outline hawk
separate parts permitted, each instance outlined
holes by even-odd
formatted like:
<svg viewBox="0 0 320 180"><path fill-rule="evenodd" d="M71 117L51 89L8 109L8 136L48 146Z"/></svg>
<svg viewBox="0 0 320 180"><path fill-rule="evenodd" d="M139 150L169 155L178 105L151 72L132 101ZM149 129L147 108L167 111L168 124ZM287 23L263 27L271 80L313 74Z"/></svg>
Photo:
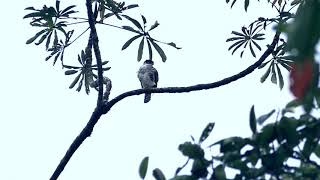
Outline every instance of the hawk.
<svg viewBox="0 0 320 180"><path fill-rule="evenodd" d="M146 60L140 68L138 72L138 77L140 81L142 88L147 89L155 88L157 87L158 79L158 74L157 70L153 67L154 63L152 60ZM151 93L145 93L144 103L146 103L150 101L151 97Z"/></svg>

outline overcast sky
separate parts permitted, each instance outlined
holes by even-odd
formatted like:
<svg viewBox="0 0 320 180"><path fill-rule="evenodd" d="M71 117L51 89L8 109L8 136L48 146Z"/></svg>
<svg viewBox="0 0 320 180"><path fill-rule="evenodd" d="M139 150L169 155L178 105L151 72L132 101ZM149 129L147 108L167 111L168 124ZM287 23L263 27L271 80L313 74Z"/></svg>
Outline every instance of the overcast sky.
<svg viewBox="0 0 320 180"><path fill-rule="evenodd" d="M150 103L144 104L142 95L127 98L116 104L107 115L103 116L97 124L90 138L85 141L74 155L60 176L60 180L115 179L139 179L138 166L143 157L149 156L150 167L147 179L151 179L151 169L161 168L167 177L172 177L176 168L182 165L186 160L177 149L179 144L189 140L191 134L197 139L206 125L210 122L216 123L213 133L208 140L207 145L224 137L235 136L249 136L249 108L254 104L258 115L283 107L291 98L286 82L282 91L268 79L264 84L260 84L260 77L266 70L255 70L248 76L230 84L216 89L180 94L153 94ZM79 93L68 88L74 77L65 76L59 62L53 68L51 60L45 62L46 53L43 45L26 45L24 42L40 30L30 27L29 21L21 19L27 12L24 8L30 6L40 8L45 4L54 7L55 1L46 1L26 0L19 3L15 1L3 1L1 13L1 68L0 75L2 83L0 97L0 172L0 180L41 180L49 178L72 142L86 124L95 106L97 94L93 92L88 97L83 91ZM262 16L272 17L276 12L264 3L251 2L248 13L244 11L242 1L237 2L233 10L223 1L201 0L194 2L164 0L160 1L128 1L128 3L138 3L140 7L130 11L130 15L138 19L141 13L146 17L150 27L156 19L161 25L151 33L153 37L162 41L177 43L183 49L179 50L162 45L168 58L166 63L162 63L160 58L156 53L154 58L155 66L159 72L159 87L184 86L213 82L237 73L257 61L247 52L241 60L238 52L233 56L227 50L230 44L225 42L232 30L240 31L241 27ZM113 83L112 98L126 91L141 88L136 73L142 62L136 62L138 42L134 42L127 50L121 51L122 45L135 34L104 26L97 26L102 57L110 62L111 70L106 73ZM88 33L66 51L65 60L68 65L77 65L76 55L86 47ZM77 9L83 11L76 16L85 16L85 0L77 4ZM273 34L269 33L265 42L261 44L265 50L266 44L271 42ZM61 1L61 8L71 5L72 1ZM78 34L82 32L84 26L73 26ZM123 22L130 26L130 22Z"/></svg>

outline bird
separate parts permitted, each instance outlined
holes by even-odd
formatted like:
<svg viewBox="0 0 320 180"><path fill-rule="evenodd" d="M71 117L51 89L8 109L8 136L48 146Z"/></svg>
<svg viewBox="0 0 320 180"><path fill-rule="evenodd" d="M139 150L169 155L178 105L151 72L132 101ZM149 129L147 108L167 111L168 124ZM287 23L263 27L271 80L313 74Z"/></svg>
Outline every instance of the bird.
<svg viewBox="0 0 320 180"><path fill-rule="evenodd" d="M140 68L139 67L138 74L138 78L141 84L141 87L145 89L147 89L156 88L159 79L158 76L158 71L153 67L154 63L152 60L146 60ZM150 101L151 97L151 93L145 93L144 103L148 103Z"/></svg>

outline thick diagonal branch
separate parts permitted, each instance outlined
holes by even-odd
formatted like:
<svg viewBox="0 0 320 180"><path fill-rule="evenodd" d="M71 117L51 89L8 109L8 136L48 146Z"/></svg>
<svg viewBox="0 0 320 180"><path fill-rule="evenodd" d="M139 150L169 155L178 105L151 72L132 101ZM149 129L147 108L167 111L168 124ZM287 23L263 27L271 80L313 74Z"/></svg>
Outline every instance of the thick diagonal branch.
<svg viewBox="0 0 320 180"><path fill-rule="evenodd" d="M275 47L279 40L280 32L276 32L276 33L271 44L258 60L253 64L244 70L234 75L212 83L205 84L201 84L185 87L171 87L163 88L147 89L149 90L143 89L139 89L126 92L116 97L102 106L97 106L90 119L86 126L76 138L71 145L50 179L53 180L57 179L60 174L72 156L75 152L80 146L86 138L90 136L96 123L97 123L100 117L104 114L108 113L111 108L118 102L123 99L135 95L139 95L143 94L147 92L154 93L183 93L202 90L213 89L230 83L244 77L249 74L253 72L256 68L260 66L265 59L273 52Z"/></svg>

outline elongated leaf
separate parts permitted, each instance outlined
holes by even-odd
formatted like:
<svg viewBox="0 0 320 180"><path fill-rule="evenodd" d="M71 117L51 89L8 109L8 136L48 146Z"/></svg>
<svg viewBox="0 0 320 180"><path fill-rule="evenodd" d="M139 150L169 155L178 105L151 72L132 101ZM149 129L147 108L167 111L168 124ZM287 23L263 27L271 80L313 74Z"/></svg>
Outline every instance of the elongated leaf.
<svg viewBox="0 0 320 180"><path fill-rule="evenodd" d="M283 61L279 60L278 61L282 67L286 68L288 70L286 71L291 71L292 67Z"/></svg>
<svg viewBox="0 0 320 180"><path fill-rule="evenodd" d="M47 29L43 29L45 30L42 30L37 33L31 38L26 41L26 44L29 44L36 40L39 36L47 31Z"/></svg>
<svg viewBox="0 0 320 180"><path fill-rule="evenodd" d="M144 36L141 40L140 45L139 43L138 54L137 58L138 62L142 59L143 52L144 42Z"/></svg>
<svg viewBox="0 0 320 180"><path fill-rule="evenodd" d="M134 19L129 16L125 15L120 15L123 17L124 17L130 21L137 27L139 28L137 29L141 29L139 30L143 31L143 29L141 25L138 21Z"/></svg>
<svg viewBox="0 0 320 180"><path fill-rule="evenodd" d="M133 32L140 34L142 34L140 32L129 26L122 26L123 29Z"/></svg>
<svg viewBox="0 0 320 180"><path fill-rule="evenodd" d="M62 15L62 16L66 13L71 9L75 7L76 7L76 5L73 5L69 6L63 10L62 10L60 14Z"/></svg>
<svg viewBox="0 0 320 180"><path fill-rule="evenodd" d="M169 45L177 49L183 49L181 47L177 47L175 43L171 42L166 44Z"/></svg>
<svg viewBox="0 0 320 180"><path fill-rule="evenodd" d="M271 82L275 84L277 84L277 80L276 76L275 67L273 66L275 66L273 62L272 64L271 71L272 75L271 76Z"/></svg>
<svg viewBox="0 0 320 180"><path fill-rule="evenodd" d="M252 43L261 51L261 47L253 40L252 39Z"/></svg>
<svg viewBox="0 0 320 180"><path fill-rule="evenodd" d="M199 144L200 144L204 141L205 141L212 131L214 127L215 123L209 123L204 130L203 130L201 135L199 139Z"/></svg>
<svg viewBox="0 0 320 180"><path fill-rule="evenodd" d="M259 69L263 68L264 67L270 62L272 61L270 60L268 60L268 61L261 64L258 68Z"/></svg>
<svg viewBox="0 0 320 180"><path fill-rule="evenodd" d="M77 70L67 70L66 72L65 70L65 75L70 75L74 74L78 72Z"/></svg>
<svg viewBox="0 0 320 180"><path fill-rule="evenodd" d="M276 111L274 109L272 110L268 113L263 115L258 118L257 118L256 122L257 120L257 123L261 125L262 124L269 118L271 117L271 115Z"/></svg>
<svg viewBox="0 0 320 180"><path fill-rule="evenodd" d="M234 31L230 32L235 35L242 36L244 37L245 35L241 33Z"/></svg>
<svg viewBox="0 0 320 180"><path fill-rule="evenodd" d="M245 0L245 4L244 5L245 11L247 11L249 4L249 0Z"/></svg>
<svg viewBox="0 0 320 180"><path fill-rule="evenodd" d="M236 40L243 39L244 39L244 37L231 37L233 38L229 38L225 41L228 42Z"/></svg>
<svg viewBox="0 0 320 180"><path fill-rule="evenodd" d="M149 55L149 60L152 60L152 54L153 56L152 47L149 41L147 40L148 49Z"/></svg>
<svg viewBox="0 0 320 180"><path fill-rule="evenodd" d="M56 10L58 14L60 10L59 11L60 5L60 0L56 0Z"/></svg>
<svg viewBox="0 0 320 180"><path fill-rule="evenodd" d="M243 44L247 43L249 41L243 41L243 42L237 45L232 52L232 56L236 50L240 48ZM246 45L245 44L245 46L246 46Z"/></svg>
<svg viewBox="0 0 320 180"><path fill-rule="evenodd" d="M138 4L130 4L132 5L128 5L125 9L130 9L134 8L139 7Z"/></svg>
<svg viewBox="0 0 320 180"><path fill-rule="evenodd" d="M76 90L76 91L80 92L81 88L82 88L84 76L83 75L80 81Z"/></svg>
<svg viewBox="0 0 320 180"><path fill-rule="evenodd" d="M46 49L50 48L49 47L50 42L52 34L52 30L47 37L46 45Z"/></svg>
<svg viewBox="0 0 320 180"><path fill-rule="evenodd" d="M23 10L37 10L33 7L28 7Z"/></svg>
<svg viewBox="0 0 320 180"><path fill-rule="evenodd" d="M137 35L131 38L122 46L122 50L126 49L133 41L142 36L140 33L139 35Z"/></svg>
<svg viewBox="0 0 320 180"><path fill-rule="evenodd" d="M90 91L90 86L91 80L90 82L89 77L92 77L90 75L92 74L92 70L88 71L86 71L85 75L84 73L85 90L86 94L89 95Z"/></svg>
<svg viewBox="0 0 320 180"><path fill-rule="evenodd" d="M160 46L152 40L150 39L151 44L152 44L161 57L163 62L164 62L168 59L167 58L164 52Z"/></svg>
<svg viewBox="0 0 320 180"><path fill-rule="evenodd" d="M139 175L141 179L144 179L146 176L147 171L148 167L149 157L145 157L141 162L139 168Z"/></svg>
<svg viewBox="0 0 320 180"><path fill-rule="evenodd" d="M271 69L272 63L268 68L264 75L261 77L260 82L263 83L269 75L271 71Z"/></svg>
<svg viewBox="0 0 320 180"><path fill-rule="evenodd" d="M240 44L243 44L247 41L245 40L240 40L231 45L228 49L228 51L232 49L234 47Z"/></svg>
<svg viewBox="0 0 320 180"><path fill-rule="evenodd" d="M257 132L257 128L256 126L257 122L254 109L254 106L252 106L250 112L250 116L249 120L250 128L253 134L256 134Z"/></svg>
<svg viewBox="0 0 320 180"><path fill-rule="evenodd" d="M232 4L231 5L231 9L233 7L236 1L237 0L233 0Z"/></svg>
<svg viewBox="0 0 320 180"><path fill-rule="evenodd" d="M166 179L163 173L160 169L156 168L155 170L154 168L152 175L153 173L153 177L157 180L166 180Z"/></svg>
<svg viewBox="0 0 320 180"><path fill-rule="evenodd" d="M49 31L43 35L42 36L39 40L39 41L34 44L36 45L40 45L47 37L50 32Z"/></svg>
<svg viewBox="0 0 320 180"><path fill-rule="evenodd" d="M147 22L146 18L142 15L141 16L143 20L144 26Z"/></svg>
<svg viewBox="0 0 320 180"><path fill-rule="evenodd" d="M249 48L251 52L251 54L254 56L252 57L256 57L256 55L252 47L252 43L249 43ZM251 42L252 42L252 41L251 40Z"/></svg>
<svg viewBox="0 0 320 180"><path fill-rule="evenodd" d="M282 74L280 69L277 63L276 65L275 63L276 67L279 81L279 86L281 91L283 87L284 86L284 82Z"/></svg>
<svg viewBox="0 0 320 180"><path fill-rule="evenodd" d="M103 61L102 64L102 66L107 64L109 61ZM96 64L91 67L97 67L97 64Z"/></svg>
<svg viewBox="0 0 320 180"><path fill-rule="evenodd" d="M72 89L79 80L82 74L83 73L79 73L71 84L70 83L69 89Z"/></svg>
<svg viewBox="0 0 320 180"><path fill-rule="evenodd" d="M158 22L159 21L155 21L155 23L150 27L149 31L150 31L154 29L160 25Z"/></svg>
<svg viewBox="0 0 320 180"><path fill-rule="evenodd" d="M34 13L30 13L24 16L23 19L28 18L41 17L41 19L43 19L43 15L45 15L41 12L32 12Z"/></svg>

